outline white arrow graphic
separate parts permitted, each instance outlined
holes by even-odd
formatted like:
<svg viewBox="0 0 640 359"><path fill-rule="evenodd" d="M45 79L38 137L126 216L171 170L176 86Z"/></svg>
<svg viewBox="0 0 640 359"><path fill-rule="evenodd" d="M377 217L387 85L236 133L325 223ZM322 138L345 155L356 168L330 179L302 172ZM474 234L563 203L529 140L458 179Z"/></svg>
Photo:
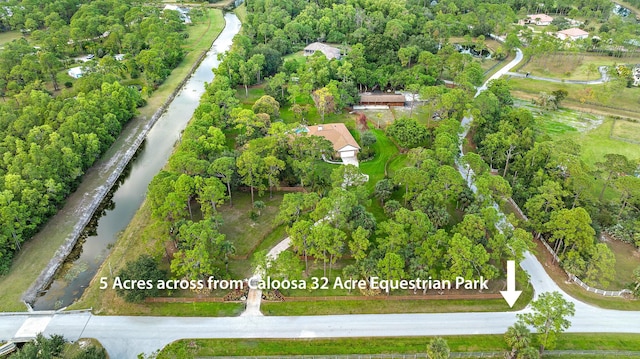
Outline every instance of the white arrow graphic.
<svg viewBox="0 0 640 359"><path fill-rule="evenodd" d="M513 306L523 291L516 291L515 260L507 260L507 290L500 292L510 307L514 307Z"/></svg>

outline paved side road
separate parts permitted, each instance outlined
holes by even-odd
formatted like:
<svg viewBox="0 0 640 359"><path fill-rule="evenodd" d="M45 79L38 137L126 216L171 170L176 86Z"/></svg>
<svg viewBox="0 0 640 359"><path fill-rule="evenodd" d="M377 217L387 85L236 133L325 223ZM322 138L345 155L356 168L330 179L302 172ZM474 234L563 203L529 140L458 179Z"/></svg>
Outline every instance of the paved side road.
<svg viewBox="0 0 640 359"><path fill-rule="evenodd" d="M67 339L76 340L82 337L90 337L98 339L104 346L112 358L134 358L141 352L150 353L178 339L187 338L303 338L326 337L403 336L489 334L501 334L516 321L516 312L501 312L497 313L400 314L286 317L184 318L158 317L120 317L83 315L79 314L54 316L45 331L45 335L57 333L64 334ZM640 312L625 312L604 310L591 307L579 307L569 332L609 332L640 333Z"/></svg>

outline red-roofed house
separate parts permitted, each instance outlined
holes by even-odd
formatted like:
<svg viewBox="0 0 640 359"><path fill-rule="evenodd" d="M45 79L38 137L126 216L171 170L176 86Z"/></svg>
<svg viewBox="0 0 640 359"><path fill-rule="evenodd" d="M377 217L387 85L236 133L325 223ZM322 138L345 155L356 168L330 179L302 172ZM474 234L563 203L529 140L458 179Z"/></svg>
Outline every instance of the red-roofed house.
<svg viewBox="0 0 640 359"><path fill-rule="evenodd" d="M321 125L307 126L306 128L308 135L322 136L332 143L337 156L338 156L345 162L345 158L349 159L356 158L359 151L360 147L355 140L349 131L343 123L330 123Z"/></svg>
<svg viewBox="0 0 640 359"><path fill-rule="evenodd" d="M574 41L580 39L585 39L588 37L589 33L585 31L578 28L571 28L566 30L558 31L556 36L562 40L569 39L569 40Z"/></svg>

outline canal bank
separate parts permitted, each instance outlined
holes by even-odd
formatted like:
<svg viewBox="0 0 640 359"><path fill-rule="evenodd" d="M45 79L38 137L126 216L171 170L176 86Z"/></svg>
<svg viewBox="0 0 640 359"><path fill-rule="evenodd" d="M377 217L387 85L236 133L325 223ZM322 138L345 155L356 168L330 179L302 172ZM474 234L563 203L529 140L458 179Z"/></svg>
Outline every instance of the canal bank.
<svg viewBox="0 0 640 359"><path fill-rule="evenodd" d="M232 35L228 40L230 25L230 14L225 17L227 24L205 56L200 66L193 66L190 76L186 76L182 86L177 86L176 90L166 103L171 103L166 109L160 108L152 118L128 125L117 143L102 160L87 173L82 184L69 200L73 205L60 211L60 218L50 221L40 234L53 231L61 231L68 234L63 247L59 249L55 257L23 297L24 302L32 302L36 299L36 309L51 309L55 307L65 306L78 297L106 256L117 235L127 224L142 201L149 181L165 163L182 129L186 125L199 101L200 96L204 91L204 83L212 81L213 75L211 68L215 65L217 54L221 43L231 43ZM96 236L87 236L84 248L74 249L74 254L79 253L79 257L72 266L78 275L65 278L57 278L53 283L50 295L38 298L37 294L55 274L54 268L64 262L65 252L69 254L74 247L68 243L77 242L86 222L87 224L113 184L118 181L120 174L145 138L147 134L145 145L132 165L130 174L113 194L113 209L107 208L104 217L97 220ZM164 151L154 146L158 143L162 144ZM61 298L49 298L54 295L61 295ZM37 266L38 262L34 261L30 266ZM238 20L233 16L232 23Z"/></svg>

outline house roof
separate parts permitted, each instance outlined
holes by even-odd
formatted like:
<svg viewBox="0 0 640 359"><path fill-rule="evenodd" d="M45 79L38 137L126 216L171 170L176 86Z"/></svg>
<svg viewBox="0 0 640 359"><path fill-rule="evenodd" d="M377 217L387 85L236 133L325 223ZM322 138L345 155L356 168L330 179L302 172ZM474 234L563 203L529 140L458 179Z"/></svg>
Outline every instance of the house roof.
<svg viewBox="0 0 640 359"><path fill-rule="evenodd" d="M588 35L589 33L585 31L578 28L571 28L569 29L563 30L557 32L560 33L570 37L575 37Z"/></svg>
<svg viewBox="0 0 640 359"><path fill-rule="evenodd" d="M68 70L68 74L71 76L76 77L83 74L84 72L84 71L83 67L73 67Z"/></svg>
<svg viewBox="0 0 640 359"><path fill-rule="evenodd" d="M330 123L328 124L317 125L311 126L307 126L308 133L309 135L322 136L331 142L335 151L339 151L347 146L352 146L360 150L360 147L346 127L343 123Z"/></svg>
<svg viewBox="0 0 640 359"><path fill-rule="evenodd" d="M315 42L310 44L303 49L306 51L314 51L312 52L318 51L322 52L328 59L337 58L341 57L341 52L338 48L325 44L319 42Z"/></svg>
<svg viewBox="0 0 640 359"><path fill-rule="evenodd" d="M405 102L405 96L401 94L361 94L361 103L386 103Z"/></svg>
<svg viewBox="0 0 640 359"><path fill-rule="evenodd" d="M536 19L540 22L551 22L553 21L553 17L550 16L545 14L535 14L533 15L527 15L530 20L536 21Z"/></svg>

